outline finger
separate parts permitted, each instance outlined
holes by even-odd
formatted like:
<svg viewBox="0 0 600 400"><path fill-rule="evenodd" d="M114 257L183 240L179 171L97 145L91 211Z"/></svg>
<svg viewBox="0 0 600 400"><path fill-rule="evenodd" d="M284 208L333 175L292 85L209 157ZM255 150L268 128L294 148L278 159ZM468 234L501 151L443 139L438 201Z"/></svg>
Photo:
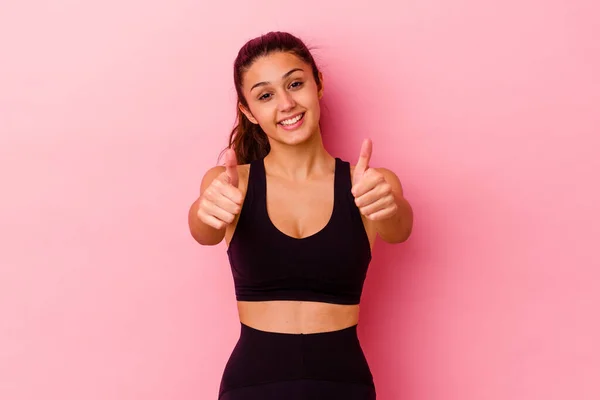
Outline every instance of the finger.
<svg viewBox="0 0 600 400"><path fill-rule="evenodd" d="M364 173L362 178L352 187L351 191L355 198L359 199L358 198L372 191L374 192L370 194L371 197L380 197L386 194L384 193L390 189L389 185L385 183L385 179L383 175L377 172L373 169L369 169ZM374 191L372 190L378 188Z"/></svg>
<svg viewBox="0 0 600 400"><path fill-rule="evenodd" d="M208 225L216 229L220 229L224 228L227 224L211 215L203 214L202 215L199 211L198 215L199 219Z"/></svg>
<svg viewBox="0 0 600 400"><path fill-rule="evenodd" d="M383 175L375 173L370 174L368 173L374 170L370 170L365 173L365 177L352 188L352 193L355 199L361 199L361 201L362 205L370 203L381 197L385 196L392 192L392 186L386 182ZM363 196L364 197L366 199L362 200Z"/></svg>
<svg viewBox="0 0 600 400"><path fill-rule="evenodd" d="M371 154L373 151L373 142L371 142L371 139L365 139L360 149L360 154L358 157L358 161L356 164L356 169L363 173L369 168L369 161L371 161Z"/></svg>
<svg viewBox="0 0 600 400"><path fill-rule="evenodd" d="M230 179L227 173L222 173L216 181L214 182L215 188L214 194L211 198L216 201L219 195L224 197L239 205L241 205L243 201L243 195L241 191L236 187L230 184Z"/></svg>
<svg viewBox="0 0 600 400"><path fill-rule="evenodd" d="M364 215L368 215L384 209L390 207L394 203L394 199L392 195L388 195L377 199L373 201L367 202L363 205L359 206L360 210Z"/></svg>
<svg viewBox="0 0 600 400"><path fill-rule="evenodd" d="M238 214L241 210L241 206L238 204L229 199L224 196L216 202L215 205L228 213L235 215Z"/></svg>
<svg viewBox="0 0 600 400"><path fill-rule="evenodd" d="M376 201L386 195L378 190L373 188L374 187L364 189L363 182L362 182L356 186L355 190L357 194L355 196L355 202L358 207L363 207Z"/></svg>
<svg viewBox="0 0 600 400"><path fill-rule="evenodd" d="M355 167L355 175L358 171L358 173L361 177L368 168L372 152L372 140L367 138L363 141L360 152L359 158Z"/></svg>
<svg viewBox="0 0 600 400"><path fill-rule="evenodd" d="M237 160L234 149L228 148L225 154L225 163L226 173L228 178L231 185L237 188L238 186Z"/></svg>
<svg viewBox="0 0 600 400"><path fill-rule="evenodd" d="M394 215L397 211L397 207L394 203L394 205L384 209L371 214L367 215L367 219L374 221L383 220L389 218Z"/></svg>
<svg viewBox="0 0 600 400"><path fill-rule="evenodd" d="M221 192L231 190L233 198L236 194L235 193L238 189L232 187L232 186L221 183L215 183L222 186L215 188L215 190L207 191L205 195L204 200L201 205L207 210L211 211L215 210L212 207L213 205L233 214L238 214L241 210L241 201L237 202L231 199L225 194ZM241 194L238 195L241 197Z"/></svg>
<svg viewBox="0 0 600 400"><path fill-rule="evenodd" d="M222 195L236 205L241 206L243 201L243 195L241 191L235 187L231 186L224 186L222 191Z"/></svg>
<svg viewBox="0 0 600 400"><path fill-rule="evenodd" d="M234 204L228 199L222 199L219 204L212 202L206 202L202 204L202 211L206 214L214 217L228 224L233 221L237 212L233 212L238 206Z"/></svg>

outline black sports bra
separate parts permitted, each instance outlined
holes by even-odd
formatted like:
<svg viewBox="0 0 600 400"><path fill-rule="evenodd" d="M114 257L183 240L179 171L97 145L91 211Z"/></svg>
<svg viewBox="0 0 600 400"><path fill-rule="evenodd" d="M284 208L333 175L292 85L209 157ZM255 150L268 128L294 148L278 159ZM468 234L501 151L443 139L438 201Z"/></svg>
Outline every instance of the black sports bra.
<svg viewBox="0 0 600 400"><path fill-rule="evenodd" d="M292 300L313 301L340 304L359 304L371 256L370 244L358 209L351 191L350 163L335 158L334 199L333 211L326 227L314 234L304 238L295 238L281 232L272 222L268 216L266 202L266 176L263 158L250 162L247 190L235 230L227 251L233 275L236 297L238 301Z"/></svg>

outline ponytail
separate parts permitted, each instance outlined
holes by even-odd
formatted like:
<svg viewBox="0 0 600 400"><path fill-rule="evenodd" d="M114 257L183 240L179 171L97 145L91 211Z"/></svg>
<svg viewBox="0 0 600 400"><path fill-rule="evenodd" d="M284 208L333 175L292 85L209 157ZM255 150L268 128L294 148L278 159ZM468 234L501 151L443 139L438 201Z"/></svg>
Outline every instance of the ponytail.
<svg viewBox="0 0 600 400"><path fill-rule="evenodd" d="M235 152L238 164L247 164L254 160L265 157L270 152L270 144L267 136L260 126L251 122L237 106L237 124L233 129L230 135L228 148L233 148Z"/></svg>

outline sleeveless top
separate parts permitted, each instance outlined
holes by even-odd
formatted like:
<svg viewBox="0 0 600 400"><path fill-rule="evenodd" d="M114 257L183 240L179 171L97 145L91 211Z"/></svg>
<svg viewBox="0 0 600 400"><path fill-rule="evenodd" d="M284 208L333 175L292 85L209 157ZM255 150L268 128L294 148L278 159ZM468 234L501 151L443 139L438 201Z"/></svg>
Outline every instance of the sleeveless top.
<svg viewBox="0 0 600 400"><path fill-rule="evenodd" d="M233 276L236 297L238 301L294 300L303 301L314 301L339 304L359 304L364 282L371 259L370 243L362 221L360 212L351 193L350 163L335 157L334 200L333 210L327 225L315 234L304 238L295 238L280 231L272 222L267 212L266 193L266 176L263 157L250 163L247 191L227 252Z"/></svg>

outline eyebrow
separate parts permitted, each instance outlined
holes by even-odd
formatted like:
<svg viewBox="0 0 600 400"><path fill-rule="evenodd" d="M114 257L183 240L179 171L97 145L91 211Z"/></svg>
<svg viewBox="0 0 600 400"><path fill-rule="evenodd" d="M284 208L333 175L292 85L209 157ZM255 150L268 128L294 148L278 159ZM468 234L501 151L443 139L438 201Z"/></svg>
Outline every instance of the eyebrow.
<svg viewBox="0 0 600 400"><path fill-rule="evenodd" d="M282 79L284 79L291 75L293 73L297 71L303 71L303 69L299 68L294 68L282 76ZM253 87L249 90L251 91L255 88L260 86L264 86L270 84L270 82L259 82L252 86Z"/></svg>

